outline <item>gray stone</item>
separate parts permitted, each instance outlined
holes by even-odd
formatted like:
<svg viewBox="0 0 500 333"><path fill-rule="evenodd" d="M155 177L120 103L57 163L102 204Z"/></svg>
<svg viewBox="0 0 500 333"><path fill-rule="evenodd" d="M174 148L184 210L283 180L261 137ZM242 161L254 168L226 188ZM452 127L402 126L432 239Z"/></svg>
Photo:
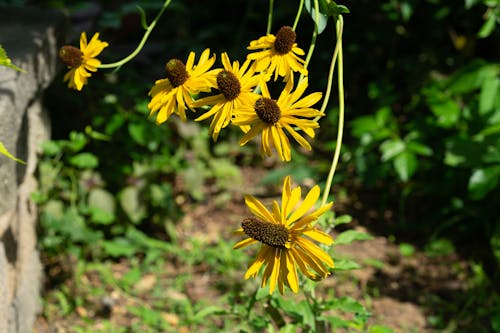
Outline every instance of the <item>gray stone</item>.
<svg viewBox="0 0 500 333"><path fill-rule="evenodd" d="M36 245L37 208L30 198L31 193L36 189L35 173L40 143L49 138L50 126L47 114L42 105L43 92L53 79L59 66L57 54L64 32L65 17L58 12L41 10L33 8L0 7L0 43L6 51L14 64L24 69L27 73L21 73L0 65L0 140L13 155L27 162L25 166L0 155L0 333L23 333L32 332L36 315L40 310L40 294L42 270Z"/></svg>

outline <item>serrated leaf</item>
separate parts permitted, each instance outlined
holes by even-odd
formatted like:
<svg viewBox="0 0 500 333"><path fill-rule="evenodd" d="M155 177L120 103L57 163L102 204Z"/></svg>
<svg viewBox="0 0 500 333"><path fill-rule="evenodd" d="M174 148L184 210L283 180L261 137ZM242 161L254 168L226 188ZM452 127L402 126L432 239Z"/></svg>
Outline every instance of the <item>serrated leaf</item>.
<svg viewBox="0 0 500 333"><path fill-rule="evenodd" d="M13 64L12 63L11 59L8 56L5 50L0 43L0 65L3 66L13 69L20 72L26 73L26 71Z"/></svg>
<svg viewBox="0 0 500 333"><path fill-rule="evenodd" d="M26 164L27 163L22 160L17 158L10 153L1 141L0 142L0 154L2 154L15 161L22 164Z"/></svg>
<svg viewBox="0 0 500 333"><path fill-rule="evenodd" d="M335 245L350 244L354 241L370 240L374 237L366 233L357 231L355 230L348 230L341 233L335 238L335 242L334 243Z"/></svg>

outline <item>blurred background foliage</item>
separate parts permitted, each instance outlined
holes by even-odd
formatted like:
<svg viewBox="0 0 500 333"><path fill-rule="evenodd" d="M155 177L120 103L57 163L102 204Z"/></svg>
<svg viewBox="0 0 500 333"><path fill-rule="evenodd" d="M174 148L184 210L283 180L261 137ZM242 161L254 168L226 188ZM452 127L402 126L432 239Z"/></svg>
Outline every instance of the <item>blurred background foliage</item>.
<svg viewBox="0 0 500 333"><path fill-rule="evenodd" d="M340 167L335 180L353 202L361 201L363 209L348 212L361 224L382 235L393 235L415 247L445 251L456 251L476 265L469 296L476 295L467 306L467 323L477 331L500 330L498 297L500 248L500 44L500 2L496 0L361 0L342 2L351 12L345 16L344 45L347 128ZM284 174L290 173L299 181L309 177L320 183L325 180L335 141L338 112L334 96L313 146L314 153L295 152L291 163L284 165L272 160L262 161L255 146L238 147L239 132L232 130L223 132L217 144L211 143L204 127L192 122L183 124L172 117L165 125L157 126L147 118L148 91L156 79L163 78L164 63L173 56L183 60L191 50L199 52L208 47L215 53L227 51L232 59L244 60L247 43L265 33L268 1L178 1L174 0L158 24L146 46L136 59L114 73L99 71L81 93L68 92L60 76L46 94L46 104L51 113L54 140L43 144L44 154L39 167L40 189L33 196L41 208L40 241L45 253L55 255L63 249L81 257L94 259L156 253L145 249L147 236L163 240L171 238L164 225L178 221L186 203L213 200L221 207L231 199L228 193L240 190L242 166L265 167L270 171L264 181L277 184ZM71 22L68 42L75 44L81 31L99 31L102 39L111 43L100 58L105 62L117 61L134 49L142 35L137 3L152 18L164 1L19 1L0 3L44 6L67 11ZM335 41L334 26L331 21L320 37L309 70L310 91L323 91L326 84L326 73ZM296 12L296 3L276 1L273 31L286 24L291 25ZM305 10L297 30L299 47L308 48L313 28L312 21ZM370 209L378 212L375 219L362 213Z"/></svg>

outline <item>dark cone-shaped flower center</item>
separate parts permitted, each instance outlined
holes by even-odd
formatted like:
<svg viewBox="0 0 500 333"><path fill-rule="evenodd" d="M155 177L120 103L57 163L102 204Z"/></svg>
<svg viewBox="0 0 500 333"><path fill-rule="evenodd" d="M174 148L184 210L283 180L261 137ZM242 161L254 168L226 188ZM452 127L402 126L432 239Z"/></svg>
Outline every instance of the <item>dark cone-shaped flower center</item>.
<svg viewBox="0 0 500 333"><path fill-rule="evenodd" d="M218 74L216 79L218 87L221 92L227 100L233 100L239 96L241 90L241 86L239 81L234 74L228 71L224 70Z"/></svg>
<svg viewBox="0 0 500 333"><path fill-rule="evenodd" d="M254 217L246 217L242 222L242 227L244 232L250 237L264 244L274 247L280 247L284 248L289 239L289 231L284 225L268 222L264 222Z"/></svg>
<svg viewBox="0 0 500 333"><path fill-rule="evenodd" d="M73 68L81 65L83 60L83 54L81 50L73 46L62 46L59 52L59 56L66 66Z"/></svg>
<svg viewBox="0 0 500 333"><path fill-rule="evenodd" d="M255 102L255 110L260 119L266 123L274 125L280 120L281 116L281 111L277 103L273 100L269 98L262 97Z"/></svg>
<svg viewBox="0 0 500 333"><path fill-rule="evenodd" d="M172 59L167 62L166 67L166 75L172 85L175 87L182 86L180 85L184 84L189 77L185 64L180 60L176 59Z"/></svg>
<svg viewBox="0 0 500 333"><path fill-rule="evenodd" d="M296 35L295 31L293 31L291 27L287 26L282 26L278 31L276 35L276 39L274 43L274 48L278 54L286 54L291 51L294 44L296 40Z"/></svg>

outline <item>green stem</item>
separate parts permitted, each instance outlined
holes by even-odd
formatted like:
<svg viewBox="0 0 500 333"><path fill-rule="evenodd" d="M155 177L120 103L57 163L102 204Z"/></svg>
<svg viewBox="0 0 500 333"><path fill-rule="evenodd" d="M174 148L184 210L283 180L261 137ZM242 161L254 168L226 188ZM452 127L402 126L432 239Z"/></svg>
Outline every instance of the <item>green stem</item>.
<svg viewBox="0 0 500 333"><path fill-rule="evenodd" d="M268 20L267 24L266 35L270 34L271 31L272 21L273 14L274 0L269 0L269 5Z"/></svg>
<svg viewBox="0 0 500 333"><path fill-rule="evenodd" d="M102 64L97 67L100 68L112 68L119 67L126 63L132 59L141 51L149 36L153 30L161 16L172 0L166 0L163 5L159 12L155 18L152 22L147 28L142 39L137 47L131 54L119 61L113 63L107 64Z"/></svg>
<svg viewBox="0 0 500 333"><path fill-rule="evenodd" d="M343 18L340 14L337 21L337 37L340 42L340 45L338 49L338 82L339 104L339 119L336 146L330 170L328 175L326 184L321 204L322 206L326 204L331 187L333 179L334 174L338 163L342 141L343 134L344 120L344 97L343 74L343 61L342 40L343 22Z"/></svg>
<svg viewBox="0 0 500 333"><path fill-rule="evenodd" d="M314 28L310 46L305 60L304 67L306 70L307 68L311 58L314 51L315 46L318 33L318 28L317 23L319 19L319 4L318 0L314 0L315 16ZM304 74L301 74L298 82L302 81L303 77L304 79Z"/></svg>
<svg viewBox="0 0 500 333"><path fill-rule="evenodd" d="M322 105L320 110L323 114L324 113L328 104L330 96L331 96L331 90L333 81L333 77L335 66L337 59L342 40L341 38L337 38L337 40L332 58L330 66L326 89L325 94ZM319 116L314 119L314 121L318 121L321 117L322 116ZM342 35L342 33L343 27L340 27L340 35Z"/></svg>
<svg viewBox="0 0 500 333"><path fill-rule="evenodd" d="M304 3L304 0L301 0L299 5L298 12L297 12L295 20L293 25L292 30L295 31L298 24L298 22L300 18Z"/></svg>

